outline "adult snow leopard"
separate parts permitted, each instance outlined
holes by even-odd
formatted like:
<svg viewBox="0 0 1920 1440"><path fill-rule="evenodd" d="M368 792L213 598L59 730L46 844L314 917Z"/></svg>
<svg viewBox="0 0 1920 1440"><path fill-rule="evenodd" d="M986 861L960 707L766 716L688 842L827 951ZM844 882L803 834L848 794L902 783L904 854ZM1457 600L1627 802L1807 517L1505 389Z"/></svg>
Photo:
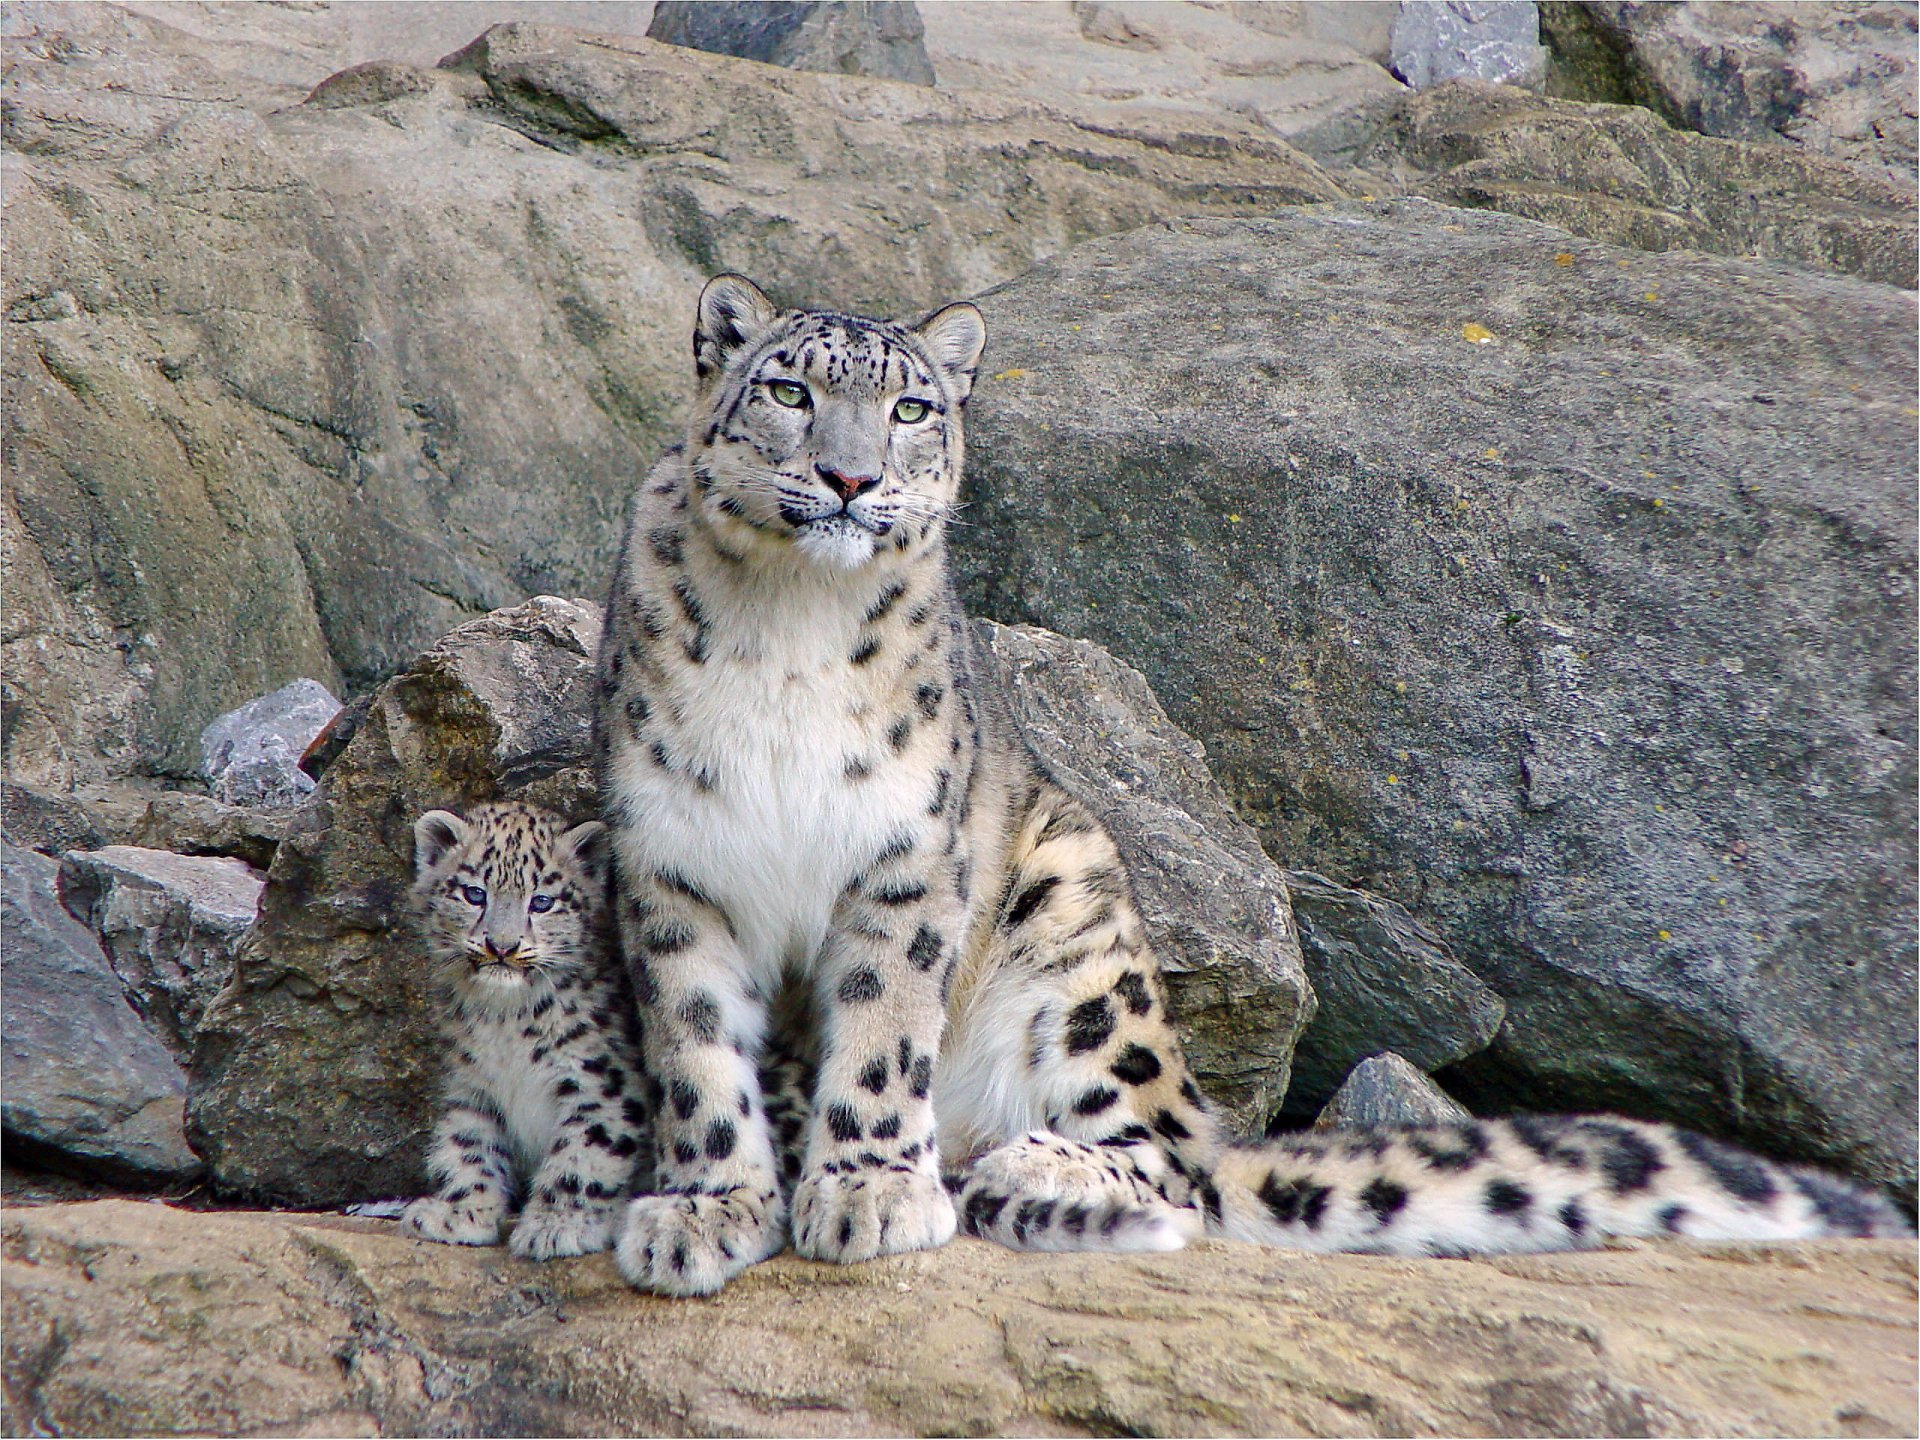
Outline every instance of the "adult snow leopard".
<svg viewBox="0 0 1920 1440"><path fill-rule="evenodd" d="M671 1294L707 1293L791 1240L802 1255L842 1262L944 1243L961 1223L971 1232L1034 1248L1171 1248L1202 1232L1300 1247L1423 1253L1568 1247L1607 1233L1798 1235L1899 1227L1885 1200L1667 1128L1614 1119L1519 1120L1242 1145L1227 1142L1186 1067L1127 879L1110 836L1032 760L977 672L947 569L946 528L962 479L964 410L986 338L979 311L956 303L911 326L825 311L781 312L747 279L723 274L699 298L694 338L697 399L689 435L652 470L631 507L599 657L598 762L614 857L617 931L645 1022L645 1057L664 1093L657 1136L659 1193L632 1201L614 1253L635 1286ZM763 1073L808 1077L770 1116ZM943 1162L957 1172L958 1208L942 1181Z"/></svg>

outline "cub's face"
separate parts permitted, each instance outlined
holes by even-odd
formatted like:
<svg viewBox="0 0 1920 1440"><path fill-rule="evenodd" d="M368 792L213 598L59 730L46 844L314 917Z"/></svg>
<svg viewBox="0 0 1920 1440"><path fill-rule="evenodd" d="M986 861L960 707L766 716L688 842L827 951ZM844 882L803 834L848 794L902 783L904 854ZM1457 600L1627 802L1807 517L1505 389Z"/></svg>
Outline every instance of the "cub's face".
<svg viewBox="0 0 1920 1440"><path fill-rule="evenodd" d="M430 811L415 823L416 878L412 891L413 910L437 970L461 998L503 1000L525 993L529 987L590 966L605 906L599 850L605 826L597 821L570 828L552 813L519 803L477 806L466 818L445 810Z"/></svg>
<svg viewBox="0 0 1920 1440"><path fill-rule="evenodd" d="M689 447L697 500L720 545L736 553L784 551L830 569L857 570L883 555L915 553L937 536L955 501L963 458L962 413L985 340L984 322L971 304L951 305L913 327L826 312L779 312L752 283L730 274L711 281L700 299L694 342L701 414Z"/></svg>

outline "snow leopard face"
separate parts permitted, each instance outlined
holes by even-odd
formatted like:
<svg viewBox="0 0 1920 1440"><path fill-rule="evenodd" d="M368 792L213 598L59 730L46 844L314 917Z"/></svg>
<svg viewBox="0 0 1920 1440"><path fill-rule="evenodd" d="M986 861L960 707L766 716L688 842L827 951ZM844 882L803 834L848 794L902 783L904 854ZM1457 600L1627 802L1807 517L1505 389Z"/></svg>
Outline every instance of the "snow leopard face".
<svg viewBox="0 0 1920 1440"><path fill-rule="evenodd" d="M858 570L883 555L917 555L938 536L954 504L963 455L962 414L985 339L984 321L973 305L953 304L911 327L824 311L780 312L749 280L725 274L708 283L699 303L694 342L700 402L689 448L697 502L727 554L797 554L809 563L844 571Z"/></svg>
<svg viewBox="0 0 1920 1440"><path fill-rule="evenodd" d="M600 854L606 826L597 820L569 828L561 818L537 807L516 803L479 805L465 818L446 810L429 811L415 823L416 880L411 893L415 917L438 973L465 1000L503 999L524 994L529 987L589 968L602 937L606 883Z"/></svg>

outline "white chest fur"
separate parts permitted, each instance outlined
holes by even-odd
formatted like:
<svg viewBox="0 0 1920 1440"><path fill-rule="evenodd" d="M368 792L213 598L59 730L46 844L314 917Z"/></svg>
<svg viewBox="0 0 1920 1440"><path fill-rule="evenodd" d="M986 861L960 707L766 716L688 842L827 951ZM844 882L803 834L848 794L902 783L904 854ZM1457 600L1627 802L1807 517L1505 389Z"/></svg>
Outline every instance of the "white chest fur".
<svg viewBox="0 0 1920 1440"><path fill-rule="evenodd" d="M487 1016L475 1019L466 1040L473 1057L471 1073L497 1104L518 1164L529 1171L545 1158L558 1127L560 1099L555 1091L555 1075L547 1068L534 1065L528 1057L535 1042L521 1034L527 1023L523 1016Z"/></svg>

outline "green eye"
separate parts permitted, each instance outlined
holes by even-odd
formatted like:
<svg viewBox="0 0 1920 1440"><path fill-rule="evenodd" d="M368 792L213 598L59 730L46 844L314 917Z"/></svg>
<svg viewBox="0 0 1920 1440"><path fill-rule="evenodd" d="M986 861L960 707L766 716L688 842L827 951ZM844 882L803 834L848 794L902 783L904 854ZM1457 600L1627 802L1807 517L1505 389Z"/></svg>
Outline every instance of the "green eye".
<svg viewBox="0 0 1920 1440"><path fill-rule="evenodd" d="M777 403L788 408L804 408L809 402L808 392L805 386L797 382L789 380L774 380L767 383L767 389Z"/></svg>
<svg viewBox="0 0 1920 1440"><path fill-rule="evenodd" d="M893 417L896 422L904 424L915 424L925 419L931 408L927 401L909 398L903 398L897 402L893 410Z"/></svg>

